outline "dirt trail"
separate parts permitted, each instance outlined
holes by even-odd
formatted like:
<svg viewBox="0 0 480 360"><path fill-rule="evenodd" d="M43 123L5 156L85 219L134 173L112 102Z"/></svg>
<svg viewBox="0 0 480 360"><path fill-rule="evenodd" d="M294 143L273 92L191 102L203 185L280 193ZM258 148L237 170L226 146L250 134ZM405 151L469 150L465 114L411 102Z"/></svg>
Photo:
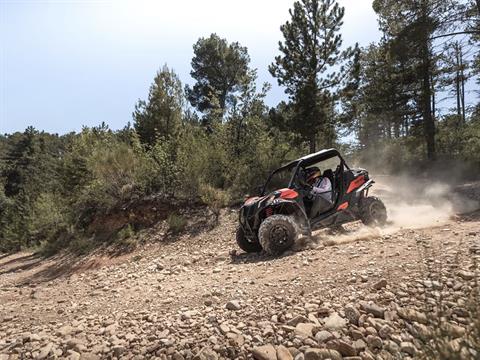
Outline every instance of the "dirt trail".
<svg viewBox="0 0 480 360"><path fill-rule="evenodd" d="M467 305L475 289L477 272L472 261L480 256L480 213L435 219L430 223L406 224L396 218L388 229L368 229L357 223L347 227L348 234L332 237L323 232L317 234L316 240L298 251L290 251L278 259L256 254L250 255L239 252L233 242L237 214L228 212L222 215L220 226L194 236L185 235L174 242L149 244L131 254L113 258L93 256L78 262L66 256L43 260L31 254L0 255L0 359L45 358L95 359L106 358L215 359L220 358L299 359L323 359L327 350L332 358L369 359L411 358L426 350L425 335L434 327L423 319L432 309L427 306L437 298L439 291L450 304L447 323L454 329L452 339L469 338L471 317L475 314ZM480 354L467 342L462 351L472 359ZM420 220L414 213L408 218Z"/></svg>

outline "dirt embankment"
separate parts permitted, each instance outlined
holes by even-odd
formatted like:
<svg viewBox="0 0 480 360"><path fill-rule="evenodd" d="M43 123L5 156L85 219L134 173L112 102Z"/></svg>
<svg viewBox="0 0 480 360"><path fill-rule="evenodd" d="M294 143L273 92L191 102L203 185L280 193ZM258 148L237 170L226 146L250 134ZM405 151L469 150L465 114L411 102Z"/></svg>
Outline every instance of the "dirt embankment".
<svg viewBox="0 0 480 360"><path fill-rule="evenodd" d="M72 259L64 256L45 260L30 254L0 255L0 359L47 358L93 359L115 358L136 359L154 358L163 359L296 359L407 359L429 354L431 359L440 359L440 351L458 355L465 359L477 359L480 339L479 308L480 212L458 215L452 207L447 213L436 204L386 200L393 223L385 229L369 229L357 224L348 225L346 234L334 236L318 232L315 240L278 258L270 258L260 254L242 254L233 243L237 213L227 210L221 217L220 225L212 229L183 235L173 241L156 232L149 234L154 240L131 254L115 258L92 256L72 264Z"/></svg>

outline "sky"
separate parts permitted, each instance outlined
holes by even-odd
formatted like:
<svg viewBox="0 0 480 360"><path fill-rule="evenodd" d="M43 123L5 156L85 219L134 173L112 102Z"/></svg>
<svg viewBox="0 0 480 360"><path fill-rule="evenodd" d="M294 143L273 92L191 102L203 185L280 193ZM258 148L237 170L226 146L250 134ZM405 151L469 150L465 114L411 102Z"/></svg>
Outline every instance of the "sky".
<svg viewBox="0 0 480 360"><path fill-rule="evenodd" d="M184 84L193 82L189 74L194 43L201 37L206 37L214 32L230 41L237 41L248 48L252 67L258 69L259 83L268 82L273 86L266 99L268 105L274 106L285 97L283 90L276 85L276 80L268 73L268 66L278 53L278 42L282 37L279 27L289 18L288 9L292 7L293 0L167 0L0 0L0 133L10 133L23 130L30 125L38 129L60 134L79 130L84 126L94 126L104 122L114 129L123 128L131 119L136 101L147 97L149 87L157 70L165 64L174 69ZM362 47L380 39L376 17L371 7L371 0L339 0L346 10L343 31L344 45L352 45L357 41Z"/></svg>

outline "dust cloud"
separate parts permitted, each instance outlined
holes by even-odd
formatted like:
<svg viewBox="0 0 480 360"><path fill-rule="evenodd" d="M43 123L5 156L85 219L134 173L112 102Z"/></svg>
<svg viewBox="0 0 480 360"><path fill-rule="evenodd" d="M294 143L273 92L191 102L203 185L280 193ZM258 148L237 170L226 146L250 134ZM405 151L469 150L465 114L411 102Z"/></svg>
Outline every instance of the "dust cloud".
<svg viewBox="0 0 480 360"><path fill-rule="evenodd" d="M469 199L455 191L455 187L449 184L404 176L371 176L376 182L371 189L370 195L379 197L385 204L387 209L388 219L387 225L381 228L367 227L359 224L345 225L345 232L338 234L330 234L326 231L318 232L315 237L328 246L357 241L365 241L394 233L403 229L418 229L446 225L458 214L474 211L480 207L479 202Z"/></svg>

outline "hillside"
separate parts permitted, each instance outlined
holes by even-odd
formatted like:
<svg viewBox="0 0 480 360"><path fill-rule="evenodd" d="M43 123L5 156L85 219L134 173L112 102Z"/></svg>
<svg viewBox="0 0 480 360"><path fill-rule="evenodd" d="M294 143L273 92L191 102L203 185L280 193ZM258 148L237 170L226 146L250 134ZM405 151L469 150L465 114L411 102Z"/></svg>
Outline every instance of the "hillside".
<svg viewBox="0 0 480 360"><path fill-rule="evenodd" d="M62 255L45 260L28 253L0 257L0 359L33 358L99 359L103 358L146 359L240 359L254 357L258 359L408 359L430 354L430 358L441 358L438 351L446 348L449 357L458 350L462 359L478 358L479 330L479 309L478 262L480 254L480 215L479 211L463 215L451 215L406 227L393 224L385 229L368 229L359 224L348 225L346 235L331 235L326 232L317 233L315 239L277 258L241 253L233 242L237 212L228 210L222 214L219 226L196 234L187 233L174 241L163 241L160 234L153 234L156 240L130 254L114 257L96 254L78 260ZM416 207L402 210L414 212Z"/></svg>

